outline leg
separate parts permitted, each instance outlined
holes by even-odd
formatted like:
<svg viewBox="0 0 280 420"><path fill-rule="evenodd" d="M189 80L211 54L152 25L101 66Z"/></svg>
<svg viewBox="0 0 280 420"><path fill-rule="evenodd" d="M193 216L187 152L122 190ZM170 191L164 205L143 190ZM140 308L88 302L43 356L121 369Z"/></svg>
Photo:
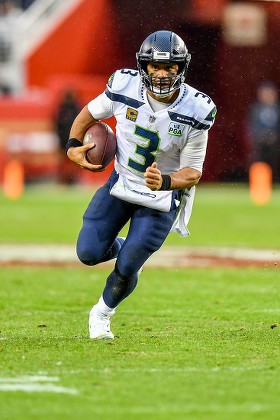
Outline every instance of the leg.
<svg viewBox="0 0 280 420"><path fill-rule="evenodd" d="M94 265L111 259L117 256L123 241L116 239L119 232L129 219L131 215L131 206L127 203L114 197L109 194L111 182L113 178L114 172L108 182L96 192L84 214L83 221L83 225L78 238L77 245L77 254L80 260L87 265Z"/></svg>
<svg viewBox="0 0 280 420"><path fill-rule="evenodd" d="M114 308L134 290L137 284L139 270L146 260L156 251L160 248L169 232L173 223L176 213L176 209L166 213L151 209L138 206L131 218L130 228L126 239L118 254L115 270L108 277L105 288L103 292L103 298L106 305L110 308Z"/></svg>
<svg viewBox="0 0 280 420"><path fill-rule="evenodd" d="M165 213L143 207L133 206L135 210L131 218L130 228L127 237L119 251L115 268L108 278L102 295L97 304L92 307L89 318L89 328L90 338L95 339L110 339L114 338L114 334L110 330L110 317L115 314L115 309L120 302L133 292L137 284L138 278L138 272L140 268L144 263L154 252L160 248L169 232L174 220L176 214L176 210Z"/></svg>

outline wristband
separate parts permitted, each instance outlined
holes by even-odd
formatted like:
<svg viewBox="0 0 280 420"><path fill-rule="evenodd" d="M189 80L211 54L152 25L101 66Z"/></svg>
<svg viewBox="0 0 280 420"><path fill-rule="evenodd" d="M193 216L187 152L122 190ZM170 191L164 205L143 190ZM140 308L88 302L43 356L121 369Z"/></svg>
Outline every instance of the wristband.
<svg viewBox="0 0 280 420"><path fill-rule="evenodd" d="M162 184L160 188L159 187L159 191L166 191L170 190L171 186L171 176L169 175L162 175Z"/></svg>
<svg viewBox="0 0 280 420"><path fill-rule="evenodd" d="M82 143L78 140L75 138L70 138L67 142L65 147L66 155L68 151L68 150L73 147L77 147L82 146Z"/></svg>

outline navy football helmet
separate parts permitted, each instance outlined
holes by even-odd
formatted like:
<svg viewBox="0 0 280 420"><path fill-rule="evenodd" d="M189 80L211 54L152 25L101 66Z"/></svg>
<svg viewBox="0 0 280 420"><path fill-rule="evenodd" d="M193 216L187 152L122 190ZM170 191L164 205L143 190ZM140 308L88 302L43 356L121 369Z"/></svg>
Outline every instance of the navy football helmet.
<svg viewBox="0 0 280 420"><path fill-rule="evenodd" d="M140 75L145 86L157 96L163 98L168 96L184 82L186 74L190 61L191 57L183 40L178 35L171 31L161 30L162 31L157 31L149 35L142 44L139 51L136 55L137 65ZM149 62L158 63L173 63L178 65L179 69L177 75L173 75L163 78L159 81L155 82L155 77L147 73L147 66Z"/></svg>

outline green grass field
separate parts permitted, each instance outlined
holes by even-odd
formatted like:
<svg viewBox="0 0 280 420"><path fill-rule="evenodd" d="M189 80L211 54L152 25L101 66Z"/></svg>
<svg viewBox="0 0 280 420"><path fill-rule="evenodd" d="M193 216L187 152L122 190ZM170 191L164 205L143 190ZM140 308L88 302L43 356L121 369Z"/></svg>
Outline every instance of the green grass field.
<svg viewBox="0 0 280 420"><path fill-rule="evenodd" d="M64 419L109 419L148 420L215 419L279 419L280 407L280 355L280 272L278 267L241 268L161 269L147 268L141 275L137 289L118 309L112 321L112 330L117 338L112 341L94 342L88 339L87 324L89 310L102 291L108 269L96 267L92 268L82 266L66 267L1 266L0 287L0 419ZM267 206L257 207L251 204L246 186L200 186L198 190L190 227L192 234L190 238L178 239L177 235L170 235L166 244L180 246L222 246L279 249L279 225L280 193L275 189L271 202ZM88 190L37 188L29 188L21 199L14 202L0 196L1 243L74 243L80 226L82 214L91 194Z"/></svg>
<svg viewBox="0 0 280 420"><path fill-rule="evenodd" d="M265 206L256 206L251 202L247 185L198 185L193 212L189 226L191 231L191 237L181 240L177 234L171 234L165 242L170 245L183 246L230 246L264 248L279 248L280 226L278 222L280 205L280 187L274 189L272 200ZM0 194L0 218L3 222L1 226L0 243L74 243L81 225L83 213L92 195L92 189L87 189L76 187L71 189L67 188L52 188L48 186L41 185L27 188L25 195L18 200L14 201L8 200Z"/></svg>

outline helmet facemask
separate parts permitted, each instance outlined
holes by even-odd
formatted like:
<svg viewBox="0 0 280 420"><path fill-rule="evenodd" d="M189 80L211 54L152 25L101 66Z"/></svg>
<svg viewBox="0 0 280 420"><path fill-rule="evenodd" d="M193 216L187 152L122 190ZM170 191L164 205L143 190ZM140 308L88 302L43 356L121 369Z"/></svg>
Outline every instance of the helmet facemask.
<svg viewBox="0 0 280 420"><path fill-rule="evenodd" d="M177 74L171 74L165 77L160 77L152 73L148 75L147 67L148 63L141 63L138 68L143 82L147 89L153 93L156 96L160 98L164 98L169 96L176 90L180 87L181 83L184 83L185 77L186 65L180 66ZM184 69L180 71L180 67ZM154 63L160 63L159 61ZM171 64L177 64L176 62Z"/></svg>

